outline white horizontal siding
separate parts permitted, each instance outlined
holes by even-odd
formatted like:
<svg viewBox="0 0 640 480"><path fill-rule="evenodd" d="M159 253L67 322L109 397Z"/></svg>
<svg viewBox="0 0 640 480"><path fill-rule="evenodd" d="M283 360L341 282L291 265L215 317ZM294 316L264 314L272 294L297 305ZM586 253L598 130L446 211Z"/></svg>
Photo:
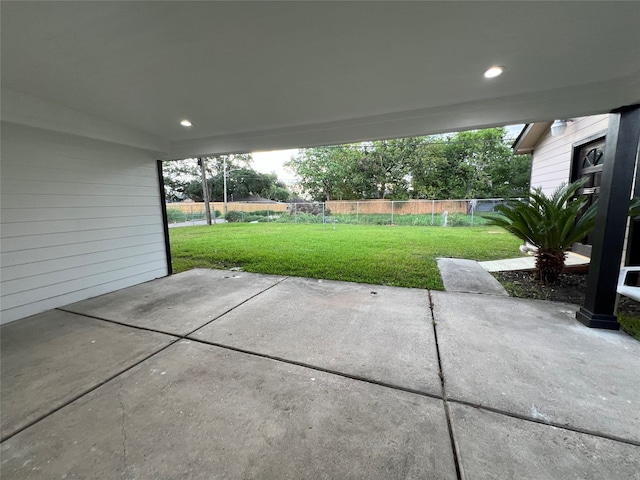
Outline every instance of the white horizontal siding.
<svg viewBox="0 0 640 480"><path fill-rule="evenodd" d="M40 262L40 268L44 268L45 262L51 262L64 261L69 258L78 257L86 258L86 255L96 252L107 252L115 250L134 248L149 248L155 245L161 245L164 249L164 242L158 242L158 234L135 235L127 237L118 237L118 242L114 242L110 237L100 240L52 245L50 241L52 236L44 237L47 241L38 246L34 247L30 244L18 249L16 244L13 250L3 251L0 255L0 266L4 269L14 266L29 264L33 262ZM28 251L28 255L24 254Z"/></svg>
<svg viewBox="0 0 640 480"><path fill-rule="evenodd" d="M94 278L94 282L90 287L84 288L78 285L73 288L67 288L64 294L57 296L45 296L41 299L28 299L29 301L20 306L6 310L2 315L2 319L3 323L26 317L34 314L40 312L108 293L117 290L139 284L166 275L166 266L153 271L149 270L139 274L134 273L129 276L123 275L128 272L121 272L119 278L115 280L102 283L96 283Z"/></svg>
<svg viewBox="0 0 640 480"><path fill-rule="evenodd" d="M19 293L25 298L29 298L40 290L47 292L47 296L56 296L66 293L67 284L85 288L87 279L94 277L100 277L103 284L105 280L110 280L110 273L133 269L137 266L163 260L164 252L156 252L151 255L134 255L110 261L95 261L88 265L68 268L49 273L43 273L7 281L3 283L3 301L8 309L17 306L14 300ZM134 269L129 273L135 273ZM21 298L19 304L23 303Z"/></svg>
<svg viewBox="0 0 640 480"><path fill-rule="evenodd" d="M167 275L166 258L155 154L137 148L2 122L0 203L0 246L2 323Z"/></svg>
<svg viewBox="0 0 640 480"><path fill-rule="evenodd" d="M8 266L3 266L3 274L10 278L15 278L16 280L8 281L3 287L6 294L10 293L11 288L8 286L13 283L22 281L27 278L38 276L41 277L45 274L73 270L76 275L80 267L90 267L98 263L113 262L125 259L133 259L151 252L156 256L163 256L165 252L164 242L157 242L142 245L130 246L125 247L90 251L83 254L70 255L63 257L48 259L39 261L38 269L38 273L34 274L31 263L25 263ZM87 255L88 252L93 255Z"/></svg>
<svg viewBox="0 0 640 480"><path fill-rule="evenodd" d="M28 209L20 208L4 208L3 212L1 224L16 223L21 223L26 216L32 222L40 222L53 221L59 223L71 220L88 220L93 219L102 220L102 223L108 222L113 219L122 218L123 214L127 217L137 218L148 216L155 219L157 211L157 206L135 206L119 207L98 206L94 207L44 207Z"/></svg>
<svg viewBox="0 0 640 480"><path fill-rule="evenodd" d="M25 208L29 209L38 208L63 208L86 207L127 207L131 206L127 197L108 195L110 196L60 194L48 195L42 193L37 196L29 194L19 193L17 194L1 194L1 203L6 208ZM158 200L153 197L136 197L136 206L156 206Z"/></svg>
<svg viewBox="0 0 640 480"><path fill-rule="evenodd" d="M581 141L595 134L607 129L609 118L608 114L580 118L568 124L565 134L557 137L552 137L549 131L535 149L532 156L531 188L541 187L545 194L551 194L561 183L569 181L573 144Z"/></svg>

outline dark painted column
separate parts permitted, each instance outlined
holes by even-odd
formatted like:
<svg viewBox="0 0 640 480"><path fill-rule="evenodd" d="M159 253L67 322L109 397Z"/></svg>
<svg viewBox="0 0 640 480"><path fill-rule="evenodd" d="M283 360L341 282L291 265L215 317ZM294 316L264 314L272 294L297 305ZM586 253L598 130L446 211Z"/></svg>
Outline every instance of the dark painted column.
<svg viewBox="0 0 640 480"><path fill-rule="evenodd" d="M167 266L168 275L172 275L172 264L170 246L170 242L168 226L168 220L166 206L166 199L164 185L163 166L162 168L163 163L161 160L157 160L157 167L159 186L159 190L162 213L165 245L165 250Z"/></svg>
<svg viewBox="0 0 640 480"><path fill-rule="evenodd" d="M612 112L607 133L603 174L599 198L599 204L593 236L593 245L584 306L577 312L576 317L582 323L592 328L619 329L619 325L614 314L617 279L621 262L634 170L637 157L640 137L640 105L634 105Z"/></svg>

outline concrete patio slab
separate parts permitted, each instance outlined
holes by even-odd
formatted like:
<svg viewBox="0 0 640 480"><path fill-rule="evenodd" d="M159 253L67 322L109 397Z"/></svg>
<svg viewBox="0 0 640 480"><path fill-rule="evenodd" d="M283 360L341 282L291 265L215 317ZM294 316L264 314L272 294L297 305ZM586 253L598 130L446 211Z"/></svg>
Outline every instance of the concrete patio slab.
<svg viewBox="0 0 640 480"><path fill-rule="evenodd" d="M83 301L64 307L64 310L182 336L193 331L252 297L282 281L285 277L208 269L196 269L156 280Z"/></svg>
<svg viewBox="0 0 640 480"><path fill-rule="evenodd" d="M455 479L456 475L443 405L440 400L187 340L182 340L167 349L2 444L2 475L13 479L96 478L106 479L143 478L237 479L241 478L350 479L374 478L433 479Z"/></svg>
<svg viewBox="0 0 640 480"><path fill-rule="evenodd" d="M575 319L575 306L552 302L438 292L432 292L440 353L449 398L489 407L545 422L640 443L640 343L623 332L589 329Z"/></svg>
<svg viewBox="0 0 640 480"><path fill-rule="evenodd" d="M508 294L502 285L477 262L472 260L449 258L437 258L437 263L443 282L446 291L451 292L471 293L504 296L508 296Z"/></svg>
<svg viewBox="0 0 640 480"><path fill-rule="evenodd" d="M459 448L459 461L465 478L484 479L511 479L528 480L573 478L587 480L623 480L640 479L640 448L636 446L514 418L457 404L451 402L450 407L454 434Z"/></svg>
<svg viewBox="0 0 640 480"><path fill-rule="evenodd" d="M438 362L430 310L428 292L424 290L367 285L353 283L299 278L289 278L283 282L194 333L191 337L201 340L267 355L371 380L441 396Z"/></svg>
<svg viewBox="0 0 640 480"><path fill-rule="evenodd" d="M4 325L0 328L1 344L1 408L2 438L6 438L40 417L52 411L169 344L175 338L162 334L142 331L61 311L52 310L32 317Z"/></svg>

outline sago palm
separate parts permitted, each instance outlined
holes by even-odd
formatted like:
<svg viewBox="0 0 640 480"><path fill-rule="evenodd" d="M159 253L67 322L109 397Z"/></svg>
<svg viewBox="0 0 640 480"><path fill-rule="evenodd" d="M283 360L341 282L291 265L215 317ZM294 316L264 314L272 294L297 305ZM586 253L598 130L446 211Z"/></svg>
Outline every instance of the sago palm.
<svg viewBox="0 0 640 480"><path fill-rule="evenodd" d="M553 283L563 271L567 250L576 242L587 236L593 229L595 225L596 203L585 209L588 199L584 197L574 198L576 193L583 185L585 181L579 181L569 184L563 184L550 196L546 196L539 188L530 193L527 199L495 207L502 215L492 219L492 223L504 228L521 239L537 247L536 260L536 268L539 279L546 283Z"/></svg>

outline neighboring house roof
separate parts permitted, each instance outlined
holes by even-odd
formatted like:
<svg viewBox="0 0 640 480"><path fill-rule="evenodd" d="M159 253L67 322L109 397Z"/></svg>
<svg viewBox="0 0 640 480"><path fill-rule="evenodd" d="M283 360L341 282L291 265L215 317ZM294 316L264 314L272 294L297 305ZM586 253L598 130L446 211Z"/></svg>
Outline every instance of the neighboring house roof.
<svg viewBox="0 0 640 480"><path fill-rule="evenodd" d="M546 122L541 122L526 124L521 132L512 145L513 154L528 154L533 152L533 151L549 129L553 122L554 121L544 121Z"/></svg>
<svg viewBox="0 0 640 480"><path fill-rule="evenodd" d="M276 201L258 196L253 195L243 196L242 197L236 195L233 200L233 202L238 203L281 203Z"/></svg>

